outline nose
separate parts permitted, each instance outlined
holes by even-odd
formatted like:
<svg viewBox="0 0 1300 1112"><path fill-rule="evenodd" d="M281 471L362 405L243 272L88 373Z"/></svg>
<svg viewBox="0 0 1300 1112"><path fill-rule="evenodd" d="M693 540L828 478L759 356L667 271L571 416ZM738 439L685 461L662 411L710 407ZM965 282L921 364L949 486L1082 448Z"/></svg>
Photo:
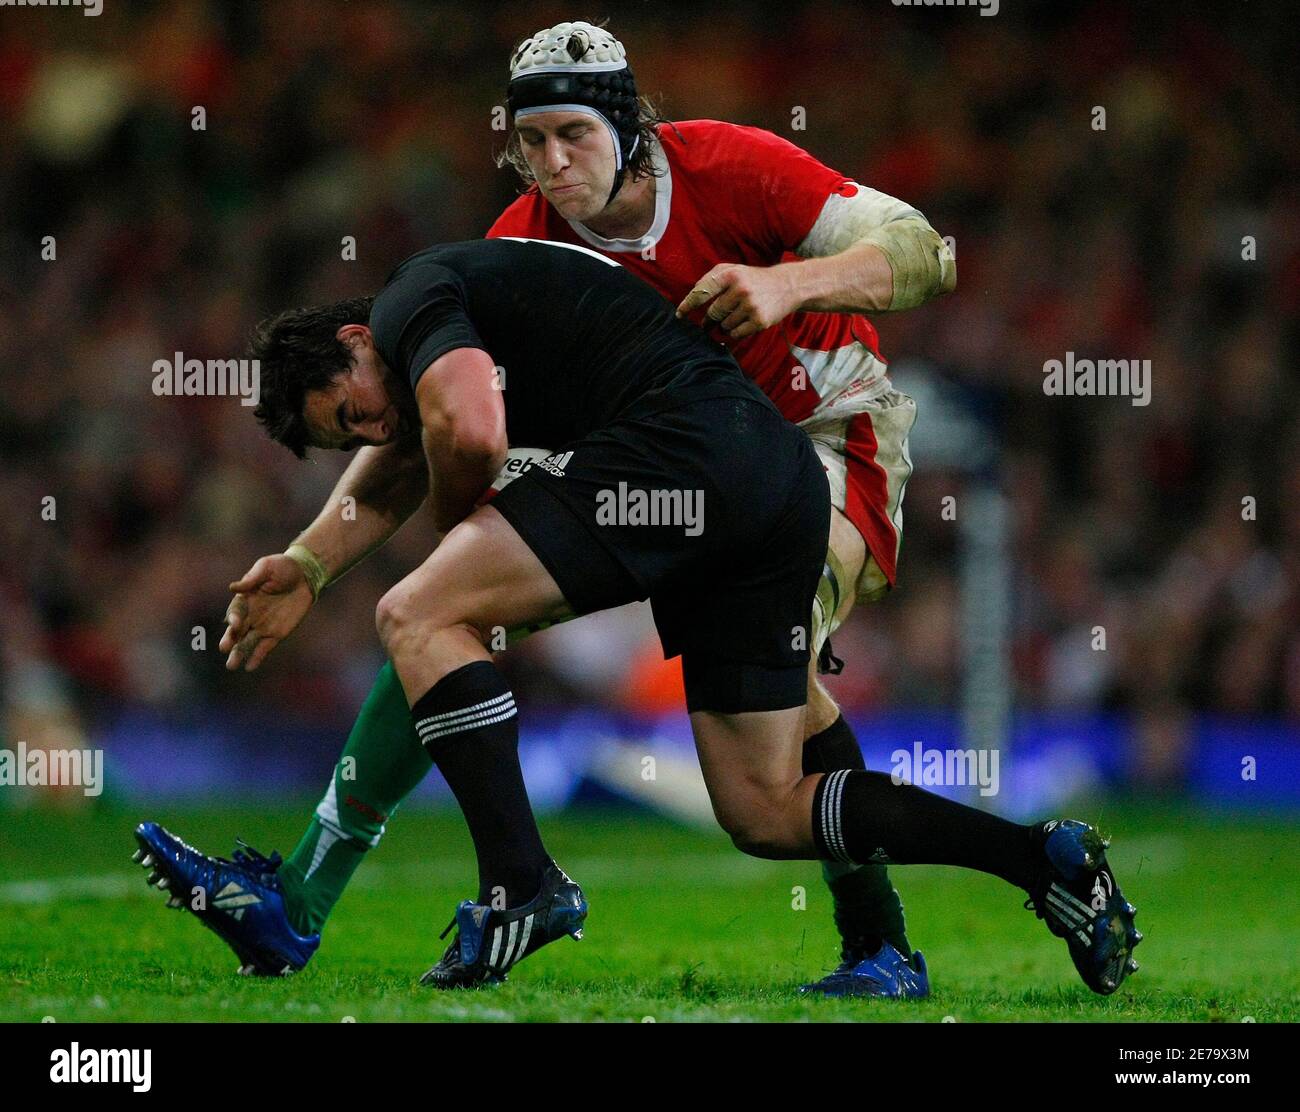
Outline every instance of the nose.
<svg viewBox="0 0 1300 1112"><path fill-rule="evenodd" d="M354 427L355 433L371 445L385 444L393 431L384 415L357 423Z"/></svg>
<svg viewBox="0 0 1300 1112"><path fill-rule="evenodd" d="M549 175L553 176L562 172L569 164L567 153L567 145L557 137L552 136L546 140L545 155L545 167Z"/></svg>

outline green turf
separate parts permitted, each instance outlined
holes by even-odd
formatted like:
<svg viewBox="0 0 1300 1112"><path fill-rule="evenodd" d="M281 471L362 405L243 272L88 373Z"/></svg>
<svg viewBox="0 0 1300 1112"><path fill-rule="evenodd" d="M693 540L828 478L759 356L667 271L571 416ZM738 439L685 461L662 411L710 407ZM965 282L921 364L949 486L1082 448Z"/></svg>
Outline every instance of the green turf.
<svg viewBox="0 0 1300 1112"><path fill-rule="evenodd" d="M30 810L0 814L0 1020L124 1020L537 1020L957 1020L1295 1020L1300 991L1294 956L1300 932L1300 875L1293 825L1209 817L1188 811L1107 810L1103 818L1116 835L1110 857L1127 894L1140 908L1142 971L1111 998L1095 997L1079 983L1064 949L1000 881L960 870L918 867L893 870L907 909L911 937L930 962L935 994L926 1002L802 1000L793 989L833 963L835 944L827 895L815 864L763 862L742 857L721 837L621 813L574 813L542 823L551 850L584 887L593 908L583 942L559 941L515 969L508 985L478 993L438 994L415 983L443 946L436 940L456 901L473 890L468 841L455 817L413 811L400 814L327 925L323 949L304 973L278 982L237 978L232 954L185 912L168 911L131 860L133 821L151 816L208 851L227 853L237 833L265 851L291 848L309 806L232 812L161 806L142 812ZM797 886L806 890L806 910L795 909Z"/></svg>

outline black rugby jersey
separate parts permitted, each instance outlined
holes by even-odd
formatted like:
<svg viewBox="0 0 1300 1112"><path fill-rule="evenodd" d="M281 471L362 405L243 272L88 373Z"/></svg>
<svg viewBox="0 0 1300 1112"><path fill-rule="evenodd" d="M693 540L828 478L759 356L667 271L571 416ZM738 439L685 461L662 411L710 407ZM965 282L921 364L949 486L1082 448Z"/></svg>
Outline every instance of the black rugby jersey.
<svg viewBox="0 0 1300 1112"><path fill-rule="evenodd" d="M485 350L501 370L508 439L512 445L558 445L581 438L621 417L660 412L703 398L740 397L772 404L744 376L730 355L694 324L676 318L673 305L620 265L584 248L550 242L500 238L439 245L414 254L396 268L375 300L369 320L377 350L386 364L414 386L431 363L454 348L470 347Z"/></svg>

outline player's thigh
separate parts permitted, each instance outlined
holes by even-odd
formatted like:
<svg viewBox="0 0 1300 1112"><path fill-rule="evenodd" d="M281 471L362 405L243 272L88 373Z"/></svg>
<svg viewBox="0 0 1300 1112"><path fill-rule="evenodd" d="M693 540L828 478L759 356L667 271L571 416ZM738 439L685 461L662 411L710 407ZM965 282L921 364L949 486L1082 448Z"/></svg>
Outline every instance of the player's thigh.
<svg viewBox="0 0 1300 1112"><path fill-rule="evenodd" d="M857 597L857 584L868 558L866 543L857 529L841 511L832 506L826 565L818 588L813 617L813 649L808 671L808 717L804 725L810 737L831 725L838 716L838 708L820 681L818 670L818 658L825 640L847 619Z"/></svg>
<svg viewBox="0 0 1300 1112"><path fill-rule="evenodd" d="M509 630L562 617L569 612L563 594L546 567L503 516L490 506L481 507L452 529L425 562L392 588L380 602L379 626L400 624L442 628L454 625L470 625L487 641L496 629Z"/></svg>
<svg viewBox="0 0 1300 1112"><path fill-rule="evenodd" d="M807 713L804 720L804 740L810 739L826 730L839 718L841 712L835 701L820 680L817 657L810 661L807 676Z"/></svg>
<svg viewBox="0 0 1300 1112"><path fill-rule="evenodd" d="M842 579L839 590L832 629L843 622L852 608L857 596L857 586L868 558L866 542L858 530L841 510L833 507L831 513L831 524L828 548L830 557L828 563Z"/></svg>
<svg viewBox="0 0 1300 1112"><path fill-rule="evenodd" d="M810 667L810 691L816 675L816 660L825 642L847 617L858 595L857 585L869 558L866 544L858 530L840 510L832 507L826 555L814 602L811 627L813 660Z"/></svg>
<svg viewBox="0 0 1300 1112"><path fill-rule="evenodd" d="M802 775L803 706L786 709L729 714L710 711L693 711L690 716L702 771L717 820L741 848L765 857L800 856L811 840L811 797L815 786Z"/></svg>

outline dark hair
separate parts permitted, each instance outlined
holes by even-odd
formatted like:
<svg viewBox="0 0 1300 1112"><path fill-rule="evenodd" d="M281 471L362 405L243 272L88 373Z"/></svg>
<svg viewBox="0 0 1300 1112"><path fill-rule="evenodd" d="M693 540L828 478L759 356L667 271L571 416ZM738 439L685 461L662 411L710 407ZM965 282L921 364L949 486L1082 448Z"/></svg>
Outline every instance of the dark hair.
<svg viewBox="0 0 1300 1112"><path fill-rule="evenodd" d="M304 397L307 391L323 389L352 366L351 350L335 335L346 324L368 324L373 297L346 299L329 305L286 310L259 323L249 337L248 356L259 361L260 395L254 414L273 440L289 448L299 459L304 458L309 444L307 427L302 414Z"/></svg>

